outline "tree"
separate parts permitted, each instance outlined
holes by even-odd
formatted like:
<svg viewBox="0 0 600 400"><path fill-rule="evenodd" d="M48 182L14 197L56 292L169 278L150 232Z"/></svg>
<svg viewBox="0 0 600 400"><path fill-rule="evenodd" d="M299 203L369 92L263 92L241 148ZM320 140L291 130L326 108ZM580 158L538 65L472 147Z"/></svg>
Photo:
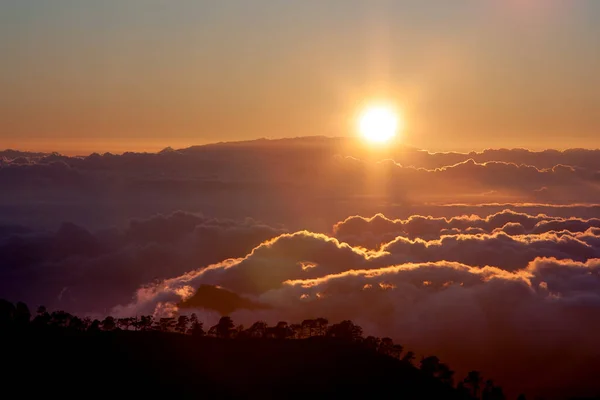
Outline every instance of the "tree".
<svg viewBox="0 0 600 400"><path fill-rule="evenodd" d="M440 363L438 367L438 372L437 370L436 377L443 383L444 383L449 386L453 386L454 382L454 376L455 372L450 369L448 365L444 363Z"/></svg>
<svg viewBox="0 0 600 400"><path fill-rule="evenodd" d="M271 328L267 328L267 336L272 337L278 339L285 339L294 335L294 331L289 327L287 322L281 320L276 326Z"/></svg>
<svg viewBox="0 0 600 400"><path fill-rule="evenodd" d="M423 358L420 363L420 369L425 373L436 378L442 382L450 386L453 386L454 371L451 370L447 364L441 363L438 357L434 356L428 356L430 357Z"/></svg>
<svg viewBox="0 0 600 400"><path fill-rule="evenodd" d="M143 331L146 331L151 330L154 322L154 319L152 315L148 315L144 316L141 316L138 322L138 328Z"/></svg>
<svg viewBox="0 0 600 400"><path fill-rule="evenodd" d="M185 315L180 315L178 319L175 328L176 331L183 334L187 332L190 319Z"/></svg>
<svg viewBox="0 0 600 400"><path fill-rule="evenodd" d="M316 325L316 321L311 319L307 319L307 320L302 321L301 325L302 327L302 337L312 337L315 332Z"/></svg>
<svg viewBox="0 0 600 400"><path fill-rule="evenodd" d="M205 335L205 331L203 329L203 323L199 321L196 314L192 313L190 317L190 326L189 333L193 336L203 336Z"/></svg>
<svg viewBox="0 0 600 400"><path fill-rule="evenodd" d="M16 313L16 309L14 305L10 302L4 299L0 299L0 330L7 329L12 326Z"/></svg>
<svg viewBox="0 0 600 400"><path fill-rule="evenodd" d="M328 337L334 338L346 341L359 341L362 337L362 328L351 321L346 320L336 324L332 325L327 332Z"/></svg>
<svg viewBox="0 0 600 400"><path fill-rule="evenodd" d="M431 376L435 376L438 371L440 363L440 361L438 357L434 356L430 356L428 357L422 358L420 362L420 370L426 374Z"/></svg>
<svg viewBox="0 0 600 400"><path fill-rule="evenodd" d="M117 320L117 324L120 328L124 328L125 330L129 330L129 326L131 326L133 321L133 319L131 318L120 318Z"/></svg>
<svg viewBox="0 0 600 400"><path fill-rule="evenodd" d="M84 317L82 320L83 325L83 329L87 331L88 330L92 323L92 321L90 317Z"/></svg>
<svg viewBox="0 0 600 400"><path fill-rule="evenodd" d="M103 330L107 331L111 331L115 329L116 327L116 323L115 318L111 316L108 316L101 322Z"/></svg>
<svg viewBox="0 0 600 400"><path fill-rule="evenodd" d="M415 359L415 353L411 351L409 351L402 357L401 361L405 362L412 365L412 364Z"/></svg>
<svg viewBox="0 0 600 400"><path fill-rule="evenodd" d="M223 316L225 317L221 317L217 325L210 329L215 328L215 333L218 338L229 339L235 326L231 318L227 316Z"/></svg>
<svg viewBox="0 0 600 400"><path fill-rule="evenodd" d="M470 399L471 397L467 388L465 388L464 383L461 381L460 383L459 381L456 387L456 391L458 392L458 398L463 399Z"/></svg>
<svg viewBox="0 0 600 400"><path fill-rule="evenodd" d="M55 311L51 313L50 317L50 321L51 325L56 326L54 327L64 328L68 326L70 322L73 317L71 314L61 310L62 311Z"/></svg>
<svg viewBox="0 0 600 400"><path fill-rule="evenodd" d="M470 387L471 395L476 398L479 398L479 392L482 381L482 377L480 373L477 371L470 371L464 381L465 384L469 389Z"/></svg>
<svg viewBox="0 0 600 400"><path fill-rule="evenodd" d="M324 318L316 318L318 319L314 320L314 324L315 334L319 336L323 336L326 334L328 326L328 320Z"/></svg>
<svg viewBox="0 0 600 400"><path fill-rule="evenodd" d="M162 332L170 332L174 330L176 325L176 321L174 317L164 317L159 319L157 328Z"/></svg>
<svg viewBox="0 0 600 400"><path fill-rule="evenodd" d="M267 329L268 327L266 322L262 321L256 321L251 327L246 330L247 337L252 338L264 338L266 335Z"/></svg>
<svg viewBox="0 0 600 400"><path fill-rule="evenodd" d="M494 385L494 382L489 378L486 382L481 395L482 400L505 400L505 396L501 387Z"/></svg>
<svg viewBox="0 0 600 400"><path fill-rule="evenodd" d="M290 329L293 333L292 337L296 339L300 339L302 336L302 325L300 324L292 324L291 326L290 324Z"/></svg>
<svg viewBox="0 0 600 400"><path fill-rule="evenodd" d="M390 355L395 358L400 359L401 354L404 349L402 345L396 344L394 344L391 350L391 354Z"/></svg>
<svg viewBox="0 0 600 400"><path fill-rule="evenodd" d="M71 329L77 331L84 331L85 329L85 324L83 320L76 316L75 316L70 319L68 326L70 330Z"/></svg>
<svg viewBox="0 0 600 400"><path fill-rule="evenodd" d="M100 328L102 324L98 319L94 319L89 326L88 331L91 332L95 332L100 331Z"/></svg>
<svg viewBox="0 0 600 400"><path fill-rule="evenodd" d="M47 310L45 306L39 306L37 310L37 314L33 321L33 325L38 328L40 327L49 325L51 317Z"/></svg>
<svg viewBox="0 0 600 400"><path fill-rule="evenodd" d="M381 339L378 350L381 354L391 355L393 350L394 344L392 339L388 337L386 337Z"/></svg>
<svg viewBox="0 0 600 400"><path fill-rule="evenodd" d="M381 341L382 340L378 338L373 336L368 336L363 342L364 346L369 349L372 350L377 351L379 347Z"/></svg>
<svg viewBox="0 0 600 400"><path fill-rule="evenodd" d="M14 318L15 325L22 328L26 326L30 323L31 317L31 313L28 307L25 303L21 302L17 302L16 304Z"/></svg>
<svg viewBox="0 0 600 400"><path fill-rule="evenodd" d="M237 326L236 326L231 330L230 334L230 338L236 339L237 338L242 338L244 337L245 329L243 325L241 324Z"/></svg>

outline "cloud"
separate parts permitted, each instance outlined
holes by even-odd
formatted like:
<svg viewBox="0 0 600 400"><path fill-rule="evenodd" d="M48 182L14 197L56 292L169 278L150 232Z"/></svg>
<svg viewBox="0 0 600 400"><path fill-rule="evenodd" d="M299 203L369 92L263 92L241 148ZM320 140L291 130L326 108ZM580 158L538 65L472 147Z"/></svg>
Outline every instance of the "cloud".
<svg viewBox="0 0 600 400"><path fill-rule="evenodd" d="M79 312L104 311L117 304L128 303L136 289L144 284L175 277L224 260L241 260L232 263L228 269L212 267L202 274L198 284L217 285L229 290L255 295L278 288L284 281L324 276L349 270L372 269L411 262L452 261L475 266L493 265L511 271L523 268L535 257L557 257L582 261L599 256L600 242L597 235L598 220L564 219L510 212L504 212L486 217L458 217L449 219L414 216L406 220L393 221L381 216L372 219L354 218L340 226L348 233L373 230L378 238L387 237L387 242L370 248L362 241L366 235L358 235L347 243L336 237L305 231L289 234L281 227L272 227L250 219L239 221L209 218L184 212L177 212L166 216L159 215L145 220L134 220L124 229L115 228L92 232L73 224L65 223L56 231L39 231L17 226L7 226L0 229L0 257L5 261L0 271L2 293L13 298ZM394 231L399 223L411 234L398 237ZM427 232L437 232L434 238L424 239L409 236L427 237ZM520 234L528 227L527 235Z"/></svg>
<svg viewBox="0 0 600 400"><path fill-rule="evenodd" d="M117 303L129 301L137 288L146 283L182 274L187 271L217 262L232 256L242 256L262 242L286 231L281 227L271 227L251 219L238 221L209 218L189 213L177 212L166 216L160 215L144 220L134 220L124 229L107 229L93 233L73 224L65 223L56 231L36 231L20 227L8 226L0 228L0 257L3 261L0 270L0 292L5 296L25 301L33 305L44 304L51 308L60 308L75 312L106 312Z"/></svg>
<svg viewBox="0 0 600 400"><path fill-rule="evenodd" d="M382 217L348 219L343 227L354 234L363 229L393 231L399 223L414 228L415 232L454 229L455 233L428 240L399 236L375 250L345 243L334 237L307 231L282 234L258 245L244 257L233 258L140 288L134 302L113 308L115 315L156 314L197 311L213 324L218 312L231 315L235 321L246 325L260 319L273 323L279 320L297 321L323 316L332 321L350 319L359 324L370 334L388 336L421 354L435 354L462 372L476 367L514 390L535 390L539 387L581 389L597 388L596 381L581 376L600 359L600 351L595 351L596 332L600 325L596 317L600 309L600 231L596 220L568 219L504 211L484 217L474 216L441 219L418 217L395 221ZM571 367L567 373L555 360L562 356ZM507 371L502 365L514 366Z"/></svg>
<svg viewBox="0 0 600 400"><path fill-rule="evenodd" d="M545 214L531 215L506 209L500 212L483 217L476 215L463 215L449 218L414 215L406 219L390 219L381 214L368 218L357 216L353 216L337 223L332 227L335 237L350 244L372 248L377 248L382 244L389 242L399 236L410 238L419 238L427 240L437 239L445 235L453 235L466 234L470 235L503 233L514 236L528 234L541 234L556 231L584 232L591 228L600 227L600 219L596 218L585 219L573 217L567 218L549 216Z"/></svg>
<svg viewBox="0 0 600 400"><path fill-rule="evenodd" d="M230 291L219 287L207 285L202 285L195 290L194 294L176 305L180 310L191 309L202 309L213 310L222 315L228 315L237 310L258 310L271 308L264 305L242 297Z"/></svg>
<svg viewBox="0 0 600 400"><path fill-rule="evenodd" d="M305 229L321 231L338 219L351 215L372 215L379 212L394 216L398 208L435 203L470 203L493 202L566 204L580 202L594 203L600 193L598 182L600 163L597 151L544 152L538 153L521 150L491 150L480 153L429 153L405 147L393 148L373 154L362 144L347 138L298 138L286 140L266 140L208 145L157 153L93 154L86 157L70 157L54 154L3 152L4 161L0 167L0 185L5 193L0 203L0 218L6 222L54 228L59 222L73 220L95 230L109 224L121 224L124 218L146 218L157 213L167 214L179 209L202 212L217 217L239 219L250 216L270 224L282 223L294 230ZM411 210L410 214L434 214L420 210ZM14 162L23 158L29 159L27 163ZM94 213L88 209L93 203Z"/></svg>
<svg viewBox="0 0 600 400"><path fill-rule="evenodd" d="M600 259L593 258L577 261L568 258L538 257L540 242L569 247L572 242L597 241L598 228L578 234L545 235L538 238L525 237L517 243L507 234L453 237L447 253L459 254L456 258L482 258L483 248L492 248L486 259L490 262L480 266L445 260L434 261L396 262L416 250L393 248L398 244L393 242L379 252L355 248L324 235L302 232L287 234L261 244L244 258L230 259L203 269L195 270L138 291L136 302L112 310L118 315L173 311L183 304L201 308L200 312L209 312L217 308L195 300L197 288L217 287L225 293L225 306L237 323L249 324L261 318L273 324L279 320L298 321L323 315L331 321L350 319L364 327L367 333L389 336L411 349L437 355L458 369L479 368L486 374L520 389L535 389L536 385L571 384L577 382L583 388L596 383L576 376L577 367L567 374L559 363L548 364L558 356L557 349L584 370L590 367L590 358L600 357L600 351L595 351L596 332L600 324L595 316L600 310ZM427 246L447 246L442 242L413 242L403 238L402 246L417 246L423 252ZM520 268L504 268L497 265L527 256L532 258ZM214 301L215 297L208 292L203 301ZM524 373L530 378L525 382L521 379ZM501 365L512 365L510 372ZM510 252L505 247L518 246Z"/></svg>
<svg viewBox="0 0 600 400"><path fill-rule="evenodd" d="M79 313L156 314L196 311L209 324L222 313L231 313L237 322L297 320L322 316L331 320L352 319L371 333L388 336L417 351L437 354L456 368L477 368L499 380L542 388L575 381L580 388L596 382L579 374L599 362L594 335L598 328L598 266L600 257L599 150L533 151L522 149L501 149L467 153L433 153L406 147L374 150L347 138L318 137L217 144L152 153L98 154L81 157L11 151L0 152L0 261L0 288L1 296ZM498 369L497 365L512 365L510 371Z"/></svg>
<svg viewBox="0 0 600 400"><path fill-rule="evenodd" d="M189 287L194 290L202 285L213 285L241 294L256 296L281 288L289 281L320 279L338 274L354 274L358 271L379 271L390 266L425 263L446 263L450 265L465 265L472 269L494 266L496 274L518 273L525 270L533 259L546 258L566 259L575 262L583 262L600 257L600 228L590 228L584 232L563 231L511 236L501 231L491 234L465 234L447 235L434 240L412 239L398 237L376 250L354 247L327 235L303 231L290 234L284 234L264 242L255 248L243 258L229 259L202 269L196 269L181 276L163 281L160 286L174 293L182 287ZM146 312L153 307L151 299L146 296L144 305ZM495 217L479 221L489 224Z"/></svg>

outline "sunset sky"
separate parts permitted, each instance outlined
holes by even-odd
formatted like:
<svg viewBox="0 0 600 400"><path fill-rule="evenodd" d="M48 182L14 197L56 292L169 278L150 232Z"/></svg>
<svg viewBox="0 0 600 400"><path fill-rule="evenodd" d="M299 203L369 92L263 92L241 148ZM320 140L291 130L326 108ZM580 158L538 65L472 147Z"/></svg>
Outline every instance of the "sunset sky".
<svg viewBox="0 0 600 400"><path fill-rule="evenodd" d="M363 104L382 99L394 102L402 111L407 129L402 135L405 144L433 150L467 150L495 147L563 148L600 146L600 47L599 2L595 0L503 0L415 1L334 0L320 1L231 0L175 1L141 0L9 0L0 2L0 147L73 153L97 151L154 150L168 146L179 147L221 141L313 135L344 136L356 134L356 116Z"/></svg>
<svg viewBox="0 0 600 400"><path fill-rule="evenodd" d="M530 398L557 400L599 395L600 255L600 0L0 0L0 299L69 312L98 319L154 315L160 329L164 319L195 313L208 332L224 315L249 328L258 320L272 326L323 317L333 323L350 320L364 328L364 335L390 338L418 356L434 355L455 370L455 383L474 369L505 388L509 400L523 392ZM13 312L0 300L0 332L4 316ZM197 375L176 368L181 377Z"/></svg>

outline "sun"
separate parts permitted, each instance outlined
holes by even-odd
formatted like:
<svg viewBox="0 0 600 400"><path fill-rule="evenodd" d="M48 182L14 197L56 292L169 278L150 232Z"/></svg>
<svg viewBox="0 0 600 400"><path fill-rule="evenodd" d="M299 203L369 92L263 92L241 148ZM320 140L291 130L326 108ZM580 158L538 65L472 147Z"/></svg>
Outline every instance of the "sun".
<svg viewBox="0 0 600 400"><path fill-rule="evenodd" d="M380 144L386 143L392 140L397 134L401 126L400 119L398 114L393 107L385 105L368 106L361 114L358 121L358 129L363 138L370 142Z"/></svg>

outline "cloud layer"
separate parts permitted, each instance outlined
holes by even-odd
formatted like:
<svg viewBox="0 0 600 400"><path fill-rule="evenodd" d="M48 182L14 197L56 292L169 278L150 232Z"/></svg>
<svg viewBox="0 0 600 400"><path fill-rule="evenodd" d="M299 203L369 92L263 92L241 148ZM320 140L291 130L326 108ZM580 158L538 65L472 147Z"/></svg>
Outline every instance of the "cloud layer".
<svg viewBox="0 0 600 400"><path fill-rule="evenodd" d="M34 305L43 304L52 308L59 308L82 313L106 313L116 304L129 301L136 288L143 284L181 274L189 270L220 261L229 257L242 256L263 241L286 231L281 227L271 227L251 219L239 221L209 218L184 212L178 212L165 216L160 215L144 220L132 220L127 227L101 230L93 233L72 223L65 223L56 231L42 232L15 226L0 227L0 289L1 297L20 299Z"/></svg>
<svg viewBox="0 0 600 400"><path fill-rule="evenodd" d="M434 353L460 371L473 367L517 390L570 387L598 394L596 379L585 371L594 371L600 357L595 341L600 311L600 161L600 150L535 151L502 149L468 153L433 153L405 147L376 150L348 139L316 137L217 144L156 153L94 154L82 157L8 151L0 153L0 296L75 312L113 313L117 315L164 314L196 311L208 325L222 314L230 314L239 323L293 321L323 316L332 321L351 318L369 333L388 336L423 355Z"/></svg>
<svg viewBox="0 0 600 400"><path fill-rule="evenodd" d="M519 390L572 384L576 379L582 390L596 387L594 380L582 380L575 376L600 358L600 351L595 351L596 332L600 325L600 234L596 220L564 219L506 211L484 217L459 216L448 220L419 217L396 221L379 216L373 219L353 218L336 225L336 233L369 231L386 234L396 227L425 229L437 238L428 240L399 236L377 248L353 246L330 236L306 231L280 235L257 246L245 257L223 261L137 290L135 302L114 308L113 313L124 314L187 312L196 309L211 323L221 311L211 304L198 302L197 288L213 287L226 292L232 317L239 323L248 324L260 319L274 323L281 319L294 321L323 316L333 321L350 319L363 326L368 333L390 336L412 349L436 354L458 368L476 367ZM574 368L568 373L558 364L551 368L547 364L562 354ZM529 380L517 384L519 376L528 373ZM511 370L504 370L501 365L511 365ZM450 234L445 231L450 229L459 230Z"/></svg>
<svg viewBox="0 0 600 400"><path fill-rule="evenodd" d="M335 221L350 215L371 215L381 212L398 218L413 215L436 215L433 211L406 209L428 203L536 203L553 204L594 203L600 194L600 150L578 150L533 152L525 150L488 150L477 153L433 153L405 147L374 150L350 138L304 138L216 144L177 150L170 149L157 153L94 154L83 157L68 157L57 154L22 153L15 151L0 152L0 186L4 189L0 201L0 221L53 228L62 221L73 220L88 227L101 228L107 223L118 224L129 218L147 218L157 213L167 214L177 210L200 212L217 217L240 219L250 216L268 223L282 223L294 230L307 229L322 231Z"/></svg>

